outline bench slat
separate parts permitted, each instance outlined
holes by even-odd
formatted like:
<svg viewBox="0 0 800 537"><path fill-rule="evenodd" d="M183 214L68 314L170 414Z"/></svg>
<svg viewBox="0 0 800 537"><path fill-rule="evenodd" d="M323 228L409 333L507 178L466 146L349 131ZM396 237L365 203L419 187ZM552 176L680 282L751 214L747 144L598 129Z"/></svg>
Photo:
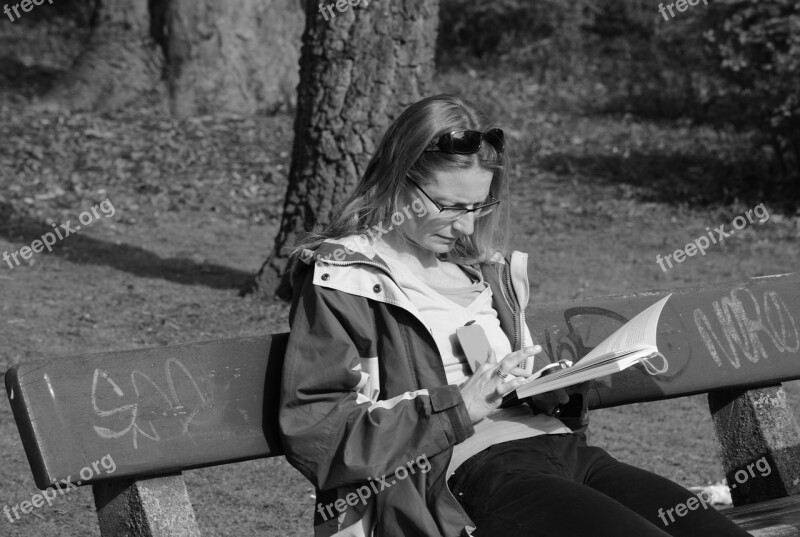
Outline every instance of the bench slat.
<svg viewBox="0 0 800 537"><path fill-rule="evenodd" d="M800 496L793 496L782 498L734 508L722 509L720 511L745 530L757 535L800 535L800 511ZM774 533L765 533L770 530Z"/></svg>

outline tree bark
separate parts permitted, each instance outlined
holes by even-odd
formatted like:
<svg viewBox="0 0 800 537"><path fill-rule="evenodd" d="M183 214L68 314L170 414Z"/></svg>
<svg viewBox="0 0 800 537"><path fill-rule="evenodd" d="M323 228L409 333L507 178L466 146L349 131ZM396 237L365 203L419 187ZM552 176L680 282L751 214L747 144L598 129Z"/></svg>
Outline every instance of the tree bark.
<svg viewBox="0 0 800 537"><path fill-rule="evenodd" d="M438 24L438 0L371 1L365 6L363 1L340 12L334 7L326 12L328 21L321 15L317 0L307 0L305 29L303 43L292 161L281 223L272 251L254 280L243 293L255 290L262 296L274 294L286 300L290 294L284 269L289 255L284 249L298 231L311 229L315 223L324 225L329 222L332 209L353 187L364 170L385 128L404 108L425 96L433 77L435 44Z"/></svg>
<svg viewBox="0 0 800 537"><path fill-rule="evenodd" d="M219 112L246 114L275 110L291 104L298 78L299 40L302 24L300 0L97 0L90 39L86 48L69 71L65 72L38 104L39 108L106 112L138 104L162 104L178 117Z"/></svg>
<svg viewBox="0 0 800 537"><path fill-rule="evenodd" d="M168 9L169 33L167 51L170 103L173 115L180 117L223 111L233 113L250 114L262 111L273 111L285 105L291 105L298 80L299 39L302 26L302 11L298 0L171 0Z"/></svg>
<svg viewBox="0 0 800 537"><path fill-rule="evenodd" d="M148 0L99 0L94 16L92 33L86 48L70 69L55 81L54 85L35 106L39 108L55 110L64 109L75 111L108 111L120 108L148 92L158 91L163 63L163 55L151 33L151 19Z"/></svg>

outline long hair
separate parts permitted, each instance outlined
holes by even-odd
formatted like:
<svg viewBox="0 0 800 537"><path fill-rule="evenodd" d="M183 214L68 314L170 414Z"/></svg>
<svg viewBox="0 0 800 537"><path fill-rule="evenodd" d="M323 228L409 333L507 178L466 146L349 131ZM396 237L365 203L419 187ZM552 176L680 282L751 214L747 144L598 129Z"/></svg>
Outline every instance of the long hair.
<svg viewBox="0 0 800 537"><path fill-rule="evenodd" d="M507 176L509 171L508 148L500 154L488 143L482 143L479 152L471 155L461 155L425 151L431 141L448 132L462 130L477 130L485 132L493 126L471 103L457 96L444 94L426 98L408 107L388 128L355 189L334 209L332 221L324 230L298 233L293 246L290 269L297 260L297 254L304 248L315 250L325 239L338 239L363 232L377 225L389 225L390 219L398 209L399 193L414 186L406 177L410 177L423 186L431 183L435 172L464 169L478 166L493 173L490 195L505 202L505 210L494 212L475 220L473 234L459 237L450 253L441 255L440 259L468 264L489 262L497 249L505 254L509 217ZM500 230L501 214L505 215L505 230ZM503 247L497 247L502 240Z"/></svg>

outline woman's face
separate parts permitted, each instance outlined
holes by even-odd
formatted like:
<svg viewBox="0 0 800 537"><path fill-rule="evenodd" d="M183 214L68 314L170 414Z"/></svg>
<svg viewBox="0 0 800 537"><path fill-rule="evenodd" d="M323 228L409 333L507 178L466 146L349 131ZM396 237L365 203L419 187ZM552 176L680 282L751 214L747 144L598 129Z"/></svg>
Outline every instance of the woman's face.
<svg viewBox="0 0 800 537"><path fill-rule="evenodd" d="M404 193L406 204L419 198L427 210L423 215L408 219L400 226L409 241L421 248L436 253L447 253L454 247L456 240L465 235L471 235L474 230L475 217L472 212L467 213L457 220L442 219L436 206L413 184L409 183L411 188ZM493 173L478 166L472 168L438 172L434 174L433 181L422 186L426 194L442 206L461 206L469 208L482 203L489 197Z"/></svg>

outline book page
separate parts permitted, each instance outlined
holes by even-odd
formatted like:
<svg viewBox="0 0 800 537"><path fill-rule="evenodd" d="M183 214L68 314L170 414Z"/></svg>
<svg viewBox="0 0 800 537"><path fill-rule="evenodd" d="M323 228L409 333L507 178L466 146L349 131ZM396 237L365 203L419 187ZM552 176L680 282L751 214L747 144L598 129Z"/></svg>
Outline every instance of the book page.
<svg viewBox="0 0 800 537"><path fill-rule="evenodd" d="M589 366L595 361L601 360L608 354L627 352L646 346L655 348L657 343L657 325L662 310L667 301L671 296L671 294L663 298L634 317L602 342L577 363L576 366Z"/></svg>
<svg viewBox="0 0 800 537"><path fill-rule="evenodd" d="M640 350L625 356L617 360L601 364L594 367L575 372L570 375L562 375L558 377L551 375L543 378L536 382L520 386L517 390L518 397L523 398L551 391L616 373L644 360L659 354L649 350Z"/></svg>
<svg viewBox="0 0 800 537"><path fill-rule="evenodd" d="M574 366L554 372L549 375L525 382L517 388L517 396L522 398L601 377L618 372L639 362L644 359L658 354L657 343L657 329L659 318L664 306L671 295L670 294L638 314L603 341Z"/></svg>

